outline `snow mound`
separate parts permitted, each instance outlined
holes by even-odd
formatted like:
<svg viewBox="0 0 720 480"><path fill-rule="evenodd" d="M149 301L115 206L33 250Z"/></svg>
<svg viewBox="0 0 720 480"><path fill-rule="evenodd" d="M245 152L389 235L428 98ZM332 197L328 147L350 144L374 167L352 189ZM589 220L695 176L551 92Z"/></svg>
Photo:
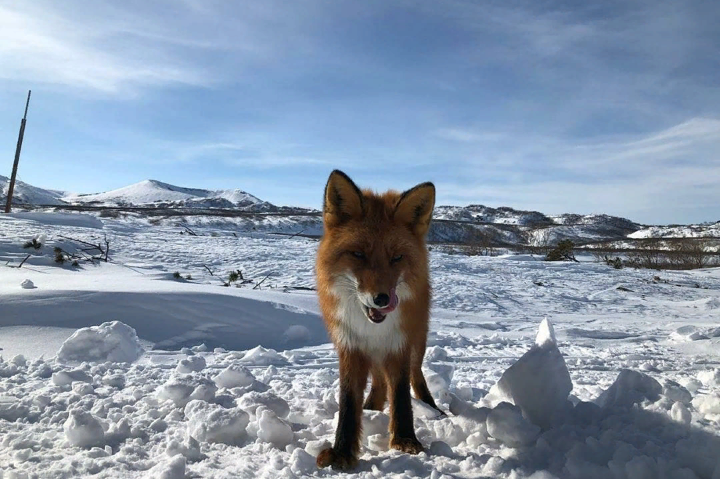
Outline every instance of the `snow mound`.
<svg viewBox="0 0 720 480"><path fill-rule="evenodd" d="M506 401L518 406L526 418L534 424L546 429L559 419L567 406L567 400L573 386L565 361L557 346L552 324L545 318L540 326L535 345L503 373L500 379L491 389L485 400L491 405Z"/></svg>
<svg viewBox="0 0 720 480"><path fill-rule="evenodd" d="M259 412L257 423L258 424L257 437L260 441L271 443L278 448L284 448L293 441L294 436L290 425L277 417L275 413L269 409L261 408Z"/></svg>
<svg viewBox="0 0 720 480"><path fill-rule="evenodd" d="M720 416L720 395L716 392L705 395L699 395L693 399L692 404L697 411L705 415L716 415Z"/></svg>
<svg viewBox="0 0 720 480"><path fill-rule="evenodd" d="M640 403L646 400L653 402L657 401L663 391L662 386L653 378L643 373L631 370L625 369L620 372L614 383L594 401L603 408L624 407L630 407L636 403Z"/></svg>
<svg viewBox="0 0 720 480"><path fill-rule="evenodd" d="M675 402L671 408L670 413L671 418L677 422L687 425L689 425L692 419L691 413L687 406L681 402L677 401L679 402Z"/></svg>
<svg viewBox="0 0 720 480"><path fill-rule="evenodd" d="M720 369L715 369L710 371L703 371L698 373L697 376L698 380L703 384L709 387L720 387Z"/></svg>
<svg viewBox="0 0 720 480"><path fill-rule="evenodd" d="M116 321L103 323L99 326L88 327L79 329L68 339L62 345L57 355L57 359L62 362L135 362L144 352L134 329L126 324Z"/></svg>
<svg viewBox="0 0 720 480"><path fill-rule="evenodd" d="M708 337L699 330L697 326L691 325L687 325L678 328L673 332L669 335L669 338L677 342L691 341L695 341L707 339Z"/></svg>
<svg viewBox="0 0 720 480"><path fill-rule="evenodd" d="M232 364L213 378L218 387L224 388L247 387L253 384L255 378L251 372L246 368L242 366Z"/></svg>
<svg viewBox="0 0 720 480"><path fill-rule="evenodd" d="M72 383L77 382L92 383L93 379L90 375L79 369L73 370L61 370L57 372L52 373L52 381L54 385L59 386L71 385Z"/></svg>
<svg viewBox="0 0 720 480"><path fill-rule="evenodd" d="M187 425L189 435L201 442L220 443L231 445L237 445L246 435L246 428L249 422L249 414L237 407L228 409L216 404L211 404L201 400L191 400L184 409L185 415L188 420Z"/></svg>
<svg viewBox="0 0 720 480"><path fill-rule="evenodd" d="M21 284L21 288L26 289L32 289L37 288L34 283L30 280L29 279L25 279Z"/></svg>
<svg viewBox="0 0 720 480"><path fill-rule="evenodd" d="M432 394L437 397L441 397L449 389L454 373L454 368L452 365L442 364L435 364L423 368L428 387Z"/></svg>
<svg viewBox="0 0 720 480"><path fill-rule="evenodd" d="M247 351L245 355L240 360L241 363L256 366L287 365L289 362L274 349L267 349L261 346L256 347Z"/></svg>
<svg viewBox="0 0 720 480"><path fill-rule="evenodd" d="M150 478L173 479L186 478L186 459L182 454L178 454L170 458L162 460L151 469L150 468L148 477Z"/></svg>
<svg viewBox="0 0 720 480"><path fill-rule="evenodd" d="M97 447L105 445L105 434L102 426L99 420L89 412L80 410L73 410L66 421L63 426L64 432L68 441L71 445L83 448Z"/></svg>
<svg viewBox="0 0 720 480"><path fill-rule="evenodd" d="M204 377L187 374L175 374L168 379L158 390L157 395L161 400L169 400L179 407L184 407L192 400L198 400L211 401L215 398L215 394L217 390L215 383Z"/></svg>
<svg viewBox="0 0 720 480"><path fill-rule="evenodd" d="M290 408L287 402L270 391L263 392L251 391L241 397L238 401L238 405L255 416L255 415L259 415L259 409L262 408L269 409L280 418L286 418L290 412Z"/></svg>
<svg viewBox="0 0 720 480"><path fill-rule="evenodd" d="M192 355L185 359L181 359L176 368L177 373L189 373L202 371L206 366L206 361L202 356Z"/></svg>

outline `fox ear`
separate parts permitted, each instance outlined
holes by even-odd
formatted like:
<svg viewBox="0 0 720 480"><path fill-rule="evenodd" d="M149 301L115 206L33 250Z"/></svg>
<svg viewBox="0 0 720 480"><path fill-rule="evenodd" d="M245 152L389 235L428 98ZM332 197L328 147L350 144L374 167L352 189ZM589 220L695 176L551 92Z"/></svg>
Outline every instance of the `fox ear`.
<svg viewBox="0 0 720 480"><path fill-rule="evenodd" d="M407 224L416 235L423 236L428 232L435 201L435 188L432 183L428 182L418 185L403 193L396 204L395 211L395 219L400 222Z"/></svg>
<svg viewBox="0 0 720 480"><path fill-rule="evenodd" d="M325 190L323 208L323 218L326 225L331 226L339 225L353 218L361 216L363 212L363 197L360 190L346 174L338 170L334 170L330 175Z"/></svg>

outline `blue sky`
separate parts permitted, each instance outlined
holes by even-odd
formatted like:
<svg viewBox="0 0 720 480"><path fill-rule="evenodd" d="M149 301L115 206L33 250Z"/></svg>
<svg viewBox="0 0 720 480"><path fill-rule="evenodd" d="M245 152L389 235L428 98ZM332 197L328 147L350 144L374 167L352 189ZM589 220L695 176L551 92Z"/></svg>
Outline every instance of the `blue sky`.
<svg viewBox="0 0 720 480"><path fill-rule="evenodd" d="M151 178L183 186L243 189L272 203L319 207L326 177L333 168L343 169L362 186L403 189L428 179L436 183L439 204L509 206L552 213L610 213L646 223L682 223L720 220L720 1L601 1L593 2L509 1L236 1L188 0L106 2L102 1L0 0L0 160L0 173L8 176L27 88L34 90L19 177L34 185L83 193L104 191Z"/></svg>

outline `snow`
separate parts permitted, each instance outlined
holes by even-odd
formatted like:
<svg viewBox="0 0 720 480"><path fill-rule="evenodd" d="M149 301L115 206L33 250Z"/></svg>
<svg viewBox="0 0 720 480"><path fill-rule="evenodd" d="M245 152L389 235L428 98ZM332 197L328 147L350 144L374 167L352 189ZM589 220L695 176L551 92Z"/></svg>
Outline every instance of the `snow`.
<svg viewBox="0 0 720 480"><path fill-rule="evenodd" d="M66 193L61 191L51 190L41 188L30 185L20 180L17 180L14 187L12 205L24 204L47 205L60 205L64 203L61 199ZM7 192L9 188L9 178L4 176L0 175L0 204L5 205L7 198Z"/></svg>
<svg viewBox="0 0 720 480"><path fill-rule="evenodd" d="M67 420L63 426L64 433L68 441L71 445L83 448L87 448L95 446L104 446L105 442L105 436L103 428L98 418L97 418L89 412L80 410L71 411Z"/></svg>
<svg viewBox="0 0 720 480"><path fill-rule="evenodd" d="M265 207L273 207L248 193L241 190L209 190L193 188L180 187L154 180L145 180L138 183L103 193L76 195L76 194L67 195L61 199L68 203L89 203L107 205L142 205L171 203L193 207L226 207L245 208L259 206Z"/></svg>
<svg viewBox="0 0 720 480"><path fill-rule="evenodd" d="M118 321L104 323L95 327L88 327L77 330L71 337L64 342L57 355L59 362L99 362L103 361L120 362L133 362L141 356L144 350L134 329Z"/></svg>
<svg viewBox="0 0 720 480"><path fill-rule="evenodd" d="M549 264L527 255L475 257L431 251L434 297L428 347L423 368L437 403L448 415L442 418L421 401L413 400L416 433L427 451L414 457L388 449L389 412L364 411L361 456L357 469L343 474L315 467L315 455L333 441L338 413L338 359L326 336L314 293L290 287L312 287L315 241L299 237L289 238L199 220L198 236L180 235L177 225L152 225L142 216L84 222L47 215L33 218L0 217L0 469L5 477L126 477L130 478L229 477L274 478L298 477L401 478L414 477L720 477L720 386L718 317L720 270L659 272L668 283L652 281L657 272L628 269L618 271L592 262ZM73 248L59 235L88 241L111 240L111 262L84 263L78 270L52 262L53 247ZM237 269L256 282L270 275L264 284L223 287L219 277ZM20 269L14 268L28 253L21 244L42 234L47 238ZM171 277L175 270L194 278L180 283ZM18 286L30 278L39 288L25 290ZM632 292L616 290L625 284Z"/></svg>
<svg viewBox="0 0 720 480"><path fill-rule="evenodd" d="M218 386L218 387L225 388L246 387L251 385L255 380L255 378L251 372L246 368L235 364L231 364L216 376L213 379Z"/></svg>
<svg viewBox="0 0 720 480"><path fill-rule="evenodd" d="M200 400L193 400L185 406L184 412L187 420L188 435L201 442L220 443L231 445L237 445L246 435L246 430L249 420L249 415L243 410L239 408L225 408L219 405Z"/></svg>
<svg viewBox="0 0 720 480"><path fill-rule="evenodd" d="M541 322L534 346L504 372L497 384L492 387L486 399L490 403L506 400L519 407L524 417L536 425L546 428L550 426L559 418L561 419L567 407L567 399L573 387L571 378L562 355L557 346L553 326L546 318Z"/></svg>
<svg viewBox="0 0 720 480"><path fill-rule="evenodd" d="M6 221L11 220L18 220L31 221L39 225L49 225L71 227L76 227L98 229L104 228L101 220L94 216L85 214L69 213L23 212L15 212L2 214L2 218Z"/></svg>
<svg viewBox="0 0 720 480"><path fill-rule="evenodd" d="M625 369L622 370L613 384L599 396L595 402L603 408L624 407L631 407L633 404L645 401L653 402L659 399L663 387L653 378L643 373Z"/></svg>
<svg viewBox="0 0 720 480"><path fill-rule="evenodd" d="M37 288L34 283L29 279L25 279L21 284L21 288L26 289L32 289Z"/></svg>
<svg viewBox="0 0 720 480"><path fill-rule="evenodd" d="M266 409L261 407L257 416L257 438L264 442L268 442L279 448L284 448L293 441L293 433L290 425L278 417L272 410Z"/></svg>
<svg viewBox="0 0 720 480"><path fill-rule="evenodd" d="M488 434L494 438L511 447L516 447L533 444L537 438L540 432L540 428L526 420L523 416L521 409L516 406L506 402L502 402L489 412L486 420Z"/></svg>

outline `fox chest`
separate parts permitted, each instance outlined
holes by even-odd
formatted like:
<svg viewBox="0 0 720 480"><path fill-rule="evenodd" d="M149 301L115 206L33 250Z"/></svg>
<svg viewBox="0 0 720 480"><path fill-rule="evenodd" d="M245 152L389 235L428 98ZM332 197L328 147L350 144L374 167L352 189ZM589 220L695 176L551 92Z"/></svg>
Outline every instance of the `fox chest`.
<svg viewBox="0 0 720 480"><path fill-rule="evenodd" d="M333 333L333 339L338 346L343 348L361 351L377 362L384 359L387 355L401 351L406 346L407 338L401 328L400 309L396 310L388 314L383 322L377 324L370 321L363 311L361 305L357 302L348 301L346 302L340 301L334 314L338 325Z"/></svg>

